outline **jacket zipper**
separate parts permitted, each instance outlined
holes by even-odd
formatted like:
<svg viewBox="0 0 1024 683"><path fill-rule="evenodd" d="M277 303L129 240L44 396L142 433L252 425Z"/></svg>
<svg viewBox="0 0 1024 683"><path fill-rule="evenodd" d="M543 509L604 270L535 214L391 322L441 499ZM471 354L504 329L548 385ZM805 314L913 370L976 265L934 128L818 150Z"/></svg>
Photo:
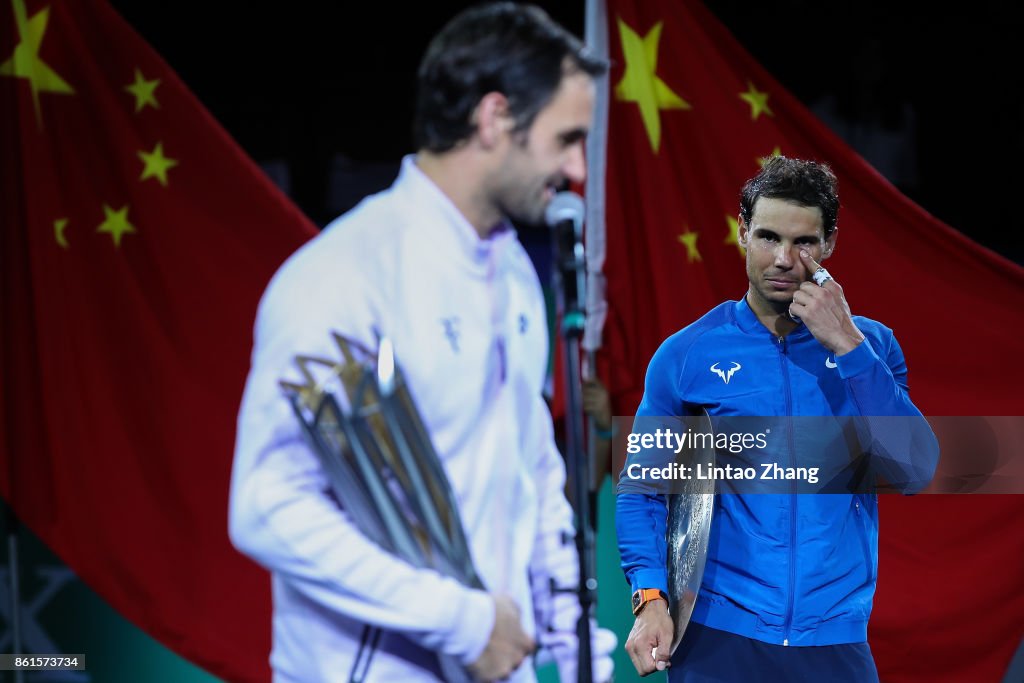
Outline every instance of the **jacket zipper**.
<svg viewBox="0 0 1024 683"><path fill-rule="evenodd" d="M797 500L795 481L791 487L790 524L790 539L789 548L790 556L787 607L784 624L784 638L783 645L788 646L793 617L795 594L797 550ZM792 416L792 397L790 380L786 358L788 351L786 342L784 337L779 337L780 362L784 380L784 391L786 407L785 415ZM790 459L790 465L795 466L795 462L793 432L794 424L791 418L787 430Z"/></svg>

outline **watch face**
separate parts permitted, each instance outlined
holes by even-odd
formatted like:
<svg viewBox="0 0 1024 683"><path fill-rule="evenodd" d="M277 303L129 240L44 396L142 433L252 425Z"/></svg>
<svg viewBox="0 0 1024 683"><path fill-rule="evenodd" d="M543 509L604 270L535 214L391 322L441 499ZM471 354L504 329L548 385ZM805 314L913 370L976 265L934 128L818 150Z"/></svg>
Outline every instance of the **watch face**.
<svg viewBox="0 0 1024 683"><path fill-rule="evenodd" d="M638 591L632 594L632 606L635 611L640 605L641 603L641 591Z"/></svg>

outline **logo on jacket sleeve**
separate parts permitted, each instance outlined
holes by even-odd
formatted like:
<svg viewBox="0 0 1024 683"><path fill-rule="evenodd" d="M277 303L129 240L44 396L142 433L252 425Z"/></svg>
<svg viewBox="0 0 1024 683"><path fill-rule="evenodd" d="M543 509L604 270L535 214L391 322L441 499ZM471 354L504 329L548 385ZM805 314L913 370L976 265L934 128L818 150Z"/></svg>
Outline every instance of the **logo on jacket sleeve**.
<svg viewBox="0 0 1024 683"><path fill-rule="evenodd" d="M837 363L832 360L833 359L827 356L825 360L825 364L827 368L832 369L838 368L837 367Z"/></svg>
<svg viewBox="0 0 1024 683"><path fill-rule="evenodd" d="M726 370L719 368L719 363L717 362L710 367L710 371L718 375L722 379L725 384L729 383L733 375L742 367L740 363L733 361L730 368Z"/></svg>

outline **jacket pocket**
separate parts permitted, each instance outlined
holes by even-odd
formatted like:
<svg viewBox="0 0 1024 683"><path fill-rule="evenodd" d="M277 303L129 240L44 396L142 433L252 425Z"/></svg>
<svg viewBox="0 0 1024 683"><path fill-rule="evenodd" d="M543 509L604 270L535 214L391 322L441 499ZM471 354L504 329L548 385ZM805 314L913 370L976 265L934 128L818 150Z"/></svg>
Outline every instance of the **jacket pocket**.
<svg viewBox="0 0 1024 683"><path fill-rule="evenodd" d="M853 501L856 520L856 530L861 546L863 560L866 569L868 582L873 584L876 580L876 571L875 554L872 548L872 530L874 523L860 496L855 494Z"/></svg>

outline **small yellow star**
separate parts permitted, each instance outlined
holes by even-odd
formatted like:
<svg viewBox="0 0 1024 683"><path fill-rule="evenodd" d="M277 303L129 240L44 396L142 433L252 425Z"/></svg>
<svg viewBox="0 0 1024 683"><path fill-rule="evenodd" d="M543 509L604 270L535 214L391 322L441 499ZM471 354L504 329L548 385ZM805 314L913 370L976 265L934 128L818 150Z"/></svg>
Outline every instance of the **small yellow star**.
<svg viewBox="0 0 1024 683"><path fill-rule="evenodd" d="M134 73L135 77L134 83L124 86L124 90L132 94L135 98L135 113L140 112L147 104L154 108L159 109L159 104L155 96L155 91L161 82L160 79L145 80L140 70L136 68Z"/></svg>
<svg viewBox="0 0 1024 683"><path fill-rule="evenodd" d="M164 156L162 142L158 142L152 152L138 151L138 157L144 162L144 168L140 177L140 181L153 177L157 178L163 186L167 187L167 171L172 168L178 165L178 161L174 159Z"/></svg>
<svg viewBox="0 0 1024 683"><path fill-rule="evenodd" d="M729 228L729 233L723 243L727 245L735 245L741 257L745 257L745 251L739 243L738 232L738 222L737 218L730 216L726 216L726 220Z"/></svg>
<svg viewBox="0 0 1024 683"><path fill-rule="evenodd" d="M61 218L54 221L54 231L56 243L62 248L67 249L69 248L69 244L65 236L64 232L69 221L69 218Z"/></svg>
<svg viewBox="0 0 1024 683"><path fill-rule="evenodd" d="M763 168L771 158L781 156L781 150L779 146L775 146L771 153L763 157L756 158L756 160L760 167Z"/></svg>
<svg viewBox="0 0 1024 683"><path fill-rule="evenodd" d="M619 18L618 23L623 52L626 63L624 75L615 88L615 95L618 100L638 103L642 120L653 152L657 153L660 147L661 128L659 111L663 109L677 109L688 110L692 109L691 105L677 95L656 75L658 48L663 22L659 22L642 38Z"/></svg>
<svg viewBox="0 0 1024 683"><path fill-rule="evenodd" d="M50 7L43 8L29 19L24 0L12 0L19 41L10 57L0 65L0 75L27 79L31 88L37 123L41 127L42 123L39 96L39 92L74 94L74 89L40 58L39 52L47 27Z"/></svg>
<svg viewBox="0 0 1024 683"><path fill-rule="evenodd" d="M677 240L686 246L687 252L687 259L688 263L692 263L703 260L697 248L697 241L699 237L699 233L691 231L687 228L685 232L677 236Z"/></svg>
<svg viewBox="0 0 1024 683"><path fill-rule="evenodd" d="M767 103L769 96L768 92L761 92L748 80L748 91L739 94L739 98L747 102L751 107L751 120L757 120L762 113L772 116L774 115Z"/></svg>
<svg viewBox="0 0 1024 683"><path fill-rule="evenodd" d="M127 215L129 207L128 204L116 211L110 208L107 204L103 204L103 210L105 214L105 220L96 230L100 233L109 233L112 237L115 247L119 247L122 236L127 233L137 233L136 229L132 224L128 222Z"/></svg>

